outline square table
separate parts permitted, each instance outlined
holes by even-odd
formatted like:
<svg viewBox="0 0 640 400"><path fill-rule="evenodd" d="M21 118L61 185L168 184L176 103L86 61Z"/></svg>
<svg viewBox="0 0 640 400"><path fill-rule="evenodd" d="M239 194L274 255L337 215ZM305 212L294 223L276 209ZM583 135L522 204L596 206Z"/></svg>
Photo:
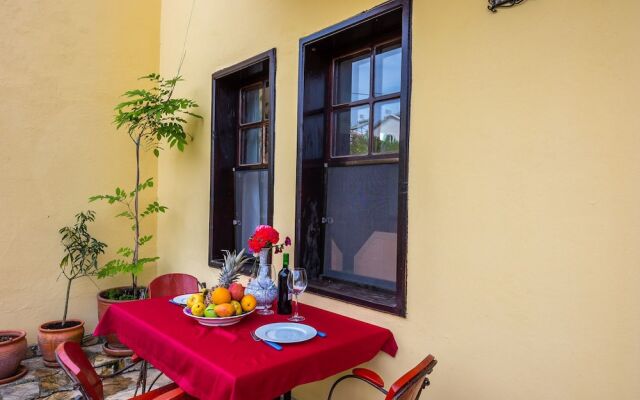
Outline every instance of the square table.
<svg viewBox="0 0 640 400"><path fill-rule="evenodd" d="M182 307L169 302L169 298L154 298L145 300L113 304L109 308L94 331L94 335L116 334L122 342L180 386L185 392L200 399L223 400L271 400L299 385L323 379L354 367L371 359L381 350L394 357L398 348L392 333L387 329L307 305L300 304L300 314L306 318L305 323L327 334L326 338L317 337L301 343L283 345L283 349L279 351L252 339L250 332L265 324L277 322L287 322L288 315L261 316L254 313L246 317L237 324L226 327L206 327L184 314Z"/></svg>

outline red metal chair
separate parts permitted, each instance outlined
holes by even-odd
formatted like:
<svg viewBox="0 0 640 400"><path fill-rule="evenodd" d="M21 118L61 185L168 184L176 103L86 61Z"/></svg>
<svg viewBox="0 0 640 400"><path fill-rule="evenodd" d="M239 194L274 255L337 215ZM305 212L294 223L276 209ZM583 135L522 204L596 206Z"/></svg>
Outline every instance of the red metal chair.
<svg viewBox="0 0 640 400"><path fill-rule="evenodd" d="M188 274L176 273L167 274L156 277L148 286L149 293L149 297L153 297L176 296L184 294L197 293L199 290L199 281L193 276Z"/></svg>
<svg viewBox="0 0 640 400"><path fill-rule="evenodd" d="M149 297L162 297L171 296L173 297L184 294L197 293L200 287L197 278L189 274L177 273L166 274L161 275L152 280L148 287ZM141 385L143 394L147 389L146 385L147 381L147 373L148 363L143 360L143 364L141 368L141 374L138 383ZM160 372L148 387L149 391L162 374ZM134 363L139 357L134 354Z"/></svg>
<svg viewBox="0 0 640 400"><path fill-rule="evenodd" d="M418 400L423 389L430 384L428 376L431 373L437 362L433 355L429 355L420 363L393 383L388 391L384 389L384 381L378 374L371 370L363 368L357 368L352 371L352 374L344 376L338 379L332 386L329 393L328 400L331 400L334 390L339 383L347 379L354 378L365 382L372 386L382 393L386 395L385 400Z"/></svg>
<svg viewBox="0 0 640 400"><path fill-rule="evenodd" d="M59 345L55 351L57 361L72 381L77 384L85 399L92 400L103 400L104 398L102 379L114 376L120 374L121 372L101 378L96 372L94 368L78 343L72 342L64 342ZM175 384L170 384L141 395L131 398L131 400L167 400L192 399Z"/></svg>

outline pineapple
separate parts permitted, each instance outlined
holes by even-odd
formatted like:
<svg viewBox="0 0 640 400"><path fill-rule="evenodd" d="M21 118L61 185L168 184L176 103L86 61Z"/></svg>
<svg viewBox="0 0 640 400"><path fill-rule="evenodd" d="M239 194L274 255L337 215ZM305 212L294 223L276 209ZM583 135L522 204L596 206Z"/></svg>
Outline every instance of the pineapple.
<svg viewBox="0 0 640 400"><path fill-rule="evenodd" d="M240 271L243 266L249 259L244 256L245 249L243 249L237 255L235 251L231 252L227 250L224 250L224 264L222 268L219 280L218 286L228 288L230 284L236 281L240 275Z"/></svg>

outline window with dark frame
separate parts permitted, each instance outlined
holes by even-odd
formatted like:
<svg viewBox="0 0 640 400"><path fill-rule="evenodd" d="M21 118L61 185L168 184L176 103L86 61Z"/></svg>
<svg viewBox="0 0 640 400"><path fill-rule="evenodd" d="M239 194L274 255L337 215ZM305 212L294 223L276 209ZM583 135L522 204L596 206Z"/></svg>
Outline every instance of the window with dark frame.
<svg viewBox="0 0 640 400"><path fill-rule="evenodd" d="M270 84L275 79L275 48L255 57L213 74L211 187L209 241L209 266L221 266L222 250L240 250L247 247L247 240L257 225L273 223L273 152L274 138L273 101L275 93Z"/></svg>
<svg viewBox="0 0 640 400"><path fill-rule="evenodd" d="M267 224L268 196L268 143L269 111L270 105L268 100L269 86L268 80L263 80L243 87L239 90L238 121L236 164L234 171L235 179L234 235L236 252L247 247L248 239L258 225Z"/></svg>
<svg viewBox="0 0 640 400"><path fill-rule="evenodd" d="M397 0L382 5L344 22L301 40L300 90L296 222L296 264L307 268L309 276L308 291L404 316L406 305L406 247L409 62L409 0Z"/></svg>

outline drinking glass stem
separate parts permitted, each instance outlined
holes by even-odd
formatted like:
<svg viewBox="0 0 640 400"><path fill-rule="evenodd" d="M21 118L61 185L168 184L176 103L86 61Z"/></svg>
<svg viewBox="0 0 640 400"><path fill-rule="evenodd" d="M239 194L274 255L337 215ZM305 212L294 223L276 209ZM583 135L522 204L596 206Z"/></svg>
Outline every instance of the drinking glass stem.
<svg viewBox="0 0 640 400"><path fill-rule="evenodd" d="M294 292L294 300L295 298L294 305L294 317L298 318L298 294Z"/></svg>

